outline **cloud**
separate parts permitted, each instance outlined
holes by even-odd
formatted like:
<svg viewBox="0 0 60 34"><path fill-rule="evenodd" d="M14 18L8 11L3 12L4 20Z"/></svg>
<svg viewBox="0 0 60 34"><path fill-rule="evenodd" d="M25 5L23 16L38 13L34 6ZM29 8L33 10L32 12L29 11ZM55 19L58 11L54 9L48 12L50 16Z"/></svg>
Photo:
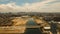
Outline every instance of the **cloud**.
<svg viewBox="0 0 60 34"><path fill-rule="evenodd" d="M0 12L52 12L52 11L57 12L58 11L59 12L60 11L59 8L58 9L55 8L60 7L60 3L50 4L49 6L47 3L52 2L57 0L45 0L41 2L36 2L36 3L25 3L25 4L23 4L23 6L20 6L20 5L16 5L16 3L14 2L13 3L8 3L8 4L0 4ZM48 6L47 6L48 5Z"/></svg>
<svg viewBox="0 0 60 34"><path fill-rule="evenodd" d="M58 2L53 4L52 4L48 6L46 6L42 8L41 9L42 12L56 12L60 12L60 8L59 5L60 7L60 2ZM43 10L44 11L42 11L42 10Z"/></svg>

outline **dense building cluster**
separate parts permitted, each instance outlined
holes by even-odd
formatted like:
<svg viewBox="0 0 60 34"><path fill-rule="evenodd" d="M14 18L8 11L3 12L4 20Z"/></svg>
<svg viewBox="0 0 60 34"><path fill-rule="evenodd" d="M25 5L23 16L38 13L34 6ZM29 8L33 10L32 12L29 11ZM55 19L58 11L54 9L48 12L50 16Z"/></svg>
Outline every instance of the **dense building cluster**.
<svg viewBox="0 0 60 34"><path fill-rule="evenodd" d="M54 31L54 28L55 30L57 29L58 31L60 31L60 27L59 27L60 26L60 14L58 13L19 12L19 13L11 13L11 12L10 13L0 13L0 26L12 26L14 23L12 20L14 20L15 19L15 22L17 22L19 20L20 20L19 23L20 23L21 20L23 22L23 19L27 19L29 17L29 18L34 18L35 19L36 18L36 19L39 19L40 18L40 19L43 19L44 21L46 21L47 24L50 26L52 31ZM26 16L29 16L27 18L24 18L24 16L26 17ZM18 20L16 20L16 17L19 17L17 18ZM41 25L41 24L38 24L38 25ZM55 29L55 27L57 28ZM37 21L40 22L40 21ZM20 17L22 17L20 18ZM22 19L21 19L22 18ZM45 23L44 24L45 24Z"/></svg>

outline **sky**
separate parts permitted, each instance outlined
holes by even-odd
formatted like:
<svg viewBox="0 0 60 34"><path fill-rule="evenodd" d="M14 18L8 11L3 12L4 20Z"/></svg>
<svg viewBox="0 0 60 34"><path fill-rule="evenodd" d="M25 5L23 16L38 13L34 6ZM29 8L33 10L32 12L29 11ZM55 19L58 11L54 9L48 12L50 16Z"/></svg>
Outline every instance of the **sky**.
<svg viewBox="0 0 60 34"><path fill-rule="evenodd" d="M60 12L60 0L0 0L0 12Z"/></svg>

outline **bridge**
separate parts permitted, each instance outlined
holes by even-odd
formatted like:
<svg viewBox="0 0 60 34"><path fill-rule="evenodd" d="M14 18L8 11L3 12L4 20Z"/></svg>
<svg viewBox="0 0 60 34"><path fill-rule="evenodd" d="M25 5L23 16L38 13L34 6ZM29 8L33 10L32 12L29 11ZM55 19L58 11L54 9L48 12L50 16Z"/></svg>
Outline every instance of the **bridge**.
<svg viewBox="0 0 60 34"><path fill-rule="evenodd" d="M25 29L28 28L34 28L32 29L36 28L40 28L40 26L36 25L38 26L8 26L4 27L6 26L0 27L0 33L24 33Z"/></svg>

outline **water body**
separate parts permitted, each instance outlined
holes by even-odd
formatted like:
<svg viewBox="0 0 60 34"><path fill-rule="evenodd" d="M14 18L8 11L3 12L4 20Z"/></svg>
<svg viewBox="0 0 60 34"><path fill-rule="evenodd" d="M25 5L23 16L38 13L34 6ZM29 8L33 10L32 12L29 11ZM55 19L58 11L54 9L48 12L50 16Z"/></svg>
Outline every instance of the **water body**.
<svg viewBox="0 0 60 34"><path fill-rule="evenodd" d="M25 32L23 33L26 34L42 34L42 32L40 28L26 28ZM37 24L34 20L30 20L26 23L27 27L29 25L36 26Z"/></svg>

